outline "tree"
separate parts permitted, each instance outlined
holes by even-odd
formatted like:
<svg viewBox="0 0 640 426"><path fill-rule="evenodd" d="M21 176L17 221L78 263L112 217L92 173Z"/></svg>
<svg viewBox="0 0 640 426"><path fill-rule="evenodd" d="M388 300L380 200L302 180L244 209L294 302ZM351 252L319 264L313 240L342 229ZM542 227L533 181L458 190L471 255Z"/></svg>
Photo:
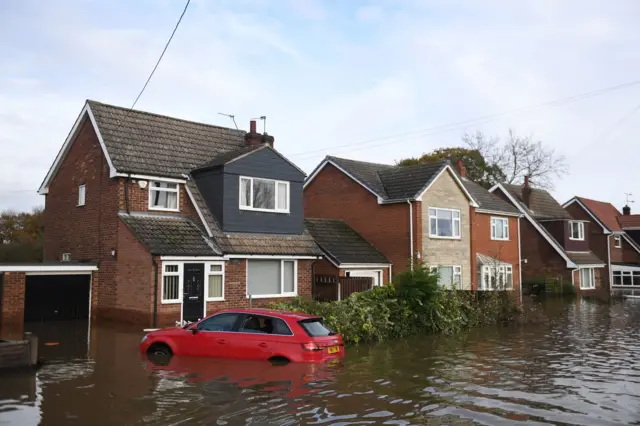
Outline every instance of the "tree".
<svg viewBox="0 0 640 426"><path fill-rule="evenodd" d="M481 132L477 132L473 135L465 134L462 139L471 150L477 150L489 165L501 171L504 177L502 181L507 183L522 184L525 176L529 176L530 184L539 188L552 189L556 179L560 178L567 173L568 167L565 156L557 153L553 148L544 146L541 141L535 141L532 136L523 137L517 136L515 132L509 129L508 138L503 144L498 137L488 138Z"/></svg>
<svg viewBox="0 0 640 426"><path fill-rule="evenodd" d="M18 213L10 211L6 211L0 214L0 261L9 262L34 261L42 261L42 244L44 229L42 208L35 208L31 213L25 212Z"/></svg>
<svg viewBox="0 0 640 426"><path fill-rule="evenodd" d="M504 181L504 175L499 167L494 164L488 163L480 150L472 148L456 147L451 148L440 148L416 158L410 158L399 161L396 165L403 166L407 166L426 163L430 163L449 159L454 167L457 167L458 161L461 160L466 170L467 177L471 180L483 186L488 188L497 182Z"/></svg>

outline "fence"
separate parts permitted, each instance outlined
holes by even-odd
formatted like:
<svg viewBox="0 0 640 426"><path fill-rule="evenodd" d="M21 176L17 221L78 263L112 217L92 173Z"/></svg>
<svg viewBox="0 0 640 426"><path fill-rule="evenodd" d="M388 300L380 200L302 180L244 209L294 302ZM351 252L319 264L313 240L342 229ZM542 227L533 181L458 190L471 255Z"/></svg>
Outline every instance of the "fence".
<svg viewBox="0 0 640 426"><path fill-rule="evenodd" d="M314 299L320 301L330 301L341 300L349 297L352 293L370 290L373 286L373 278L369 277L343 277L327 275L316 275L314 281Z"/></svg>

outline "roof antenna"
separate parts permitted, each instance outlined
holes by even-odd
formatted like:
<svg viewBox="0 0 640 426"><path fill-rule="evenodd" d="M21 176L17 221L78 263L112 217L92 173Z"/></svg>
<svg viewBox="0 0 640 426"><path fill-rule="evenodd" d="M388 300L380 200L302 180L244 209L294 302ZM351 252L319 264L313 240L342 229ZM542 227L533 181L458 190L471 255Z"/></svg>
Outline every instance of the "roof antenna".
<svg viewBox="0 0 640 426"><path fill-rule="evenodd" d="M266 133L266 116L259 116L261 117L253 118L253 120L258 120L258 119L263 121L263 133Z"/></svg>
<svg viewBox="0 0 640 426"><path fill-rule="evenodd" d="M631 193L625 193L626 201L626 205L629 205L630 203L634 203L634 202L631 198L633 194Z"/></svg>
<svg viewBox="0 0 640 426"><path fill-rule="evenodd" d="M237 124L235 120L235 115L223 113L218 112L220 113L217 114L222 115L231 118L235 126L236 130L238 130L238 128Z"/></svg>

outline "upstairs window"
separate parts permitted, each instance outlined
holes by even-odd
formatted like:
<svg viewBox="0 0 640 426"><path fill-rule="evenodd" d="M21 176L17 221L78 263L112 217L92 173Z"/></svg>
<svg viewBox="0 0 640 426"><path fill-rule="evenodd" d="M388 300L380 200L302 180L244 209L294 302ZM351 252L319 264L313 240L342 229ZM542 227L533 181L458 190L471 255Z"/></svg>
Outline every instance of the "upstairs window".
<svg viewBox="0 0 640 426"><path fill-rule="evenodd" d="M289 182L258 178L244 177L240 177L240 200L239 205L241 210L252 210L270 212L289 213Z"/></svg>
<svg viewBox="0 0 640 426"><path fill-rule="evenodd" d="M571 221L569 222L570 232L570 239L573 240L584 240L584 222Z"/></svg>
<svg viewBox="0 0 640 426"><path fill-rule="evenodd" d="M441 238L451 238L460 239L460 211L458 210L438 208L429 208L429 233L430 237Z"/></svg>
<svg viewBox="0 0 640 426"><path fill-rule="evenodd" d="M615 235L614 238L615 244L615 248L621 248L622 245L621 240L621 236L619 235Z"/></svg>
<svg viewBox="0 0 640 426"><path fill-rule="evenodd" d="M86 195L86 186L87 185L83 184L78 187L78 201L77 205L78 207L83 206L85 205Z"/></svg>
<svg viewBox="0 0 640 426"><path fill-rule="evenodd" d="M491 240L509 240L509 222L507 218L491 217Z"/></svg>
<svg viewBox="0 0 640 426"><path fill-rule="evenodd" d="M151 181L149 187L149 209L152 210L179 211L178 206L179 188L177 183L166 182L162 181Z"/></svg>

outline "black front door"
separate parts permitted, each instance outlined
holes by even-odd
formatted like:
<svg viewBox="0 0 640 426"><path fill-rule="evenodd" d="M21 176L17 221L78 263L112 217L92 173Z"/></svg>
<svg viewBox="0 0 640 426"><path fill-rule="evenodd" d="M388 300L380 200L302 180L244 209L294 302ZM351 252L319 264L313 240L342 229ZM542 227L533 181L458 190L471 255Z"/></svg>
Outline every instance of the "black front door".
<svg viewBox="0 0 640 426"><path fill-rule="evenodd" d="M200 263L193 264L189 263L184 265L183 307L183 320L192 322L204 318L204 264Z"/></svg>

